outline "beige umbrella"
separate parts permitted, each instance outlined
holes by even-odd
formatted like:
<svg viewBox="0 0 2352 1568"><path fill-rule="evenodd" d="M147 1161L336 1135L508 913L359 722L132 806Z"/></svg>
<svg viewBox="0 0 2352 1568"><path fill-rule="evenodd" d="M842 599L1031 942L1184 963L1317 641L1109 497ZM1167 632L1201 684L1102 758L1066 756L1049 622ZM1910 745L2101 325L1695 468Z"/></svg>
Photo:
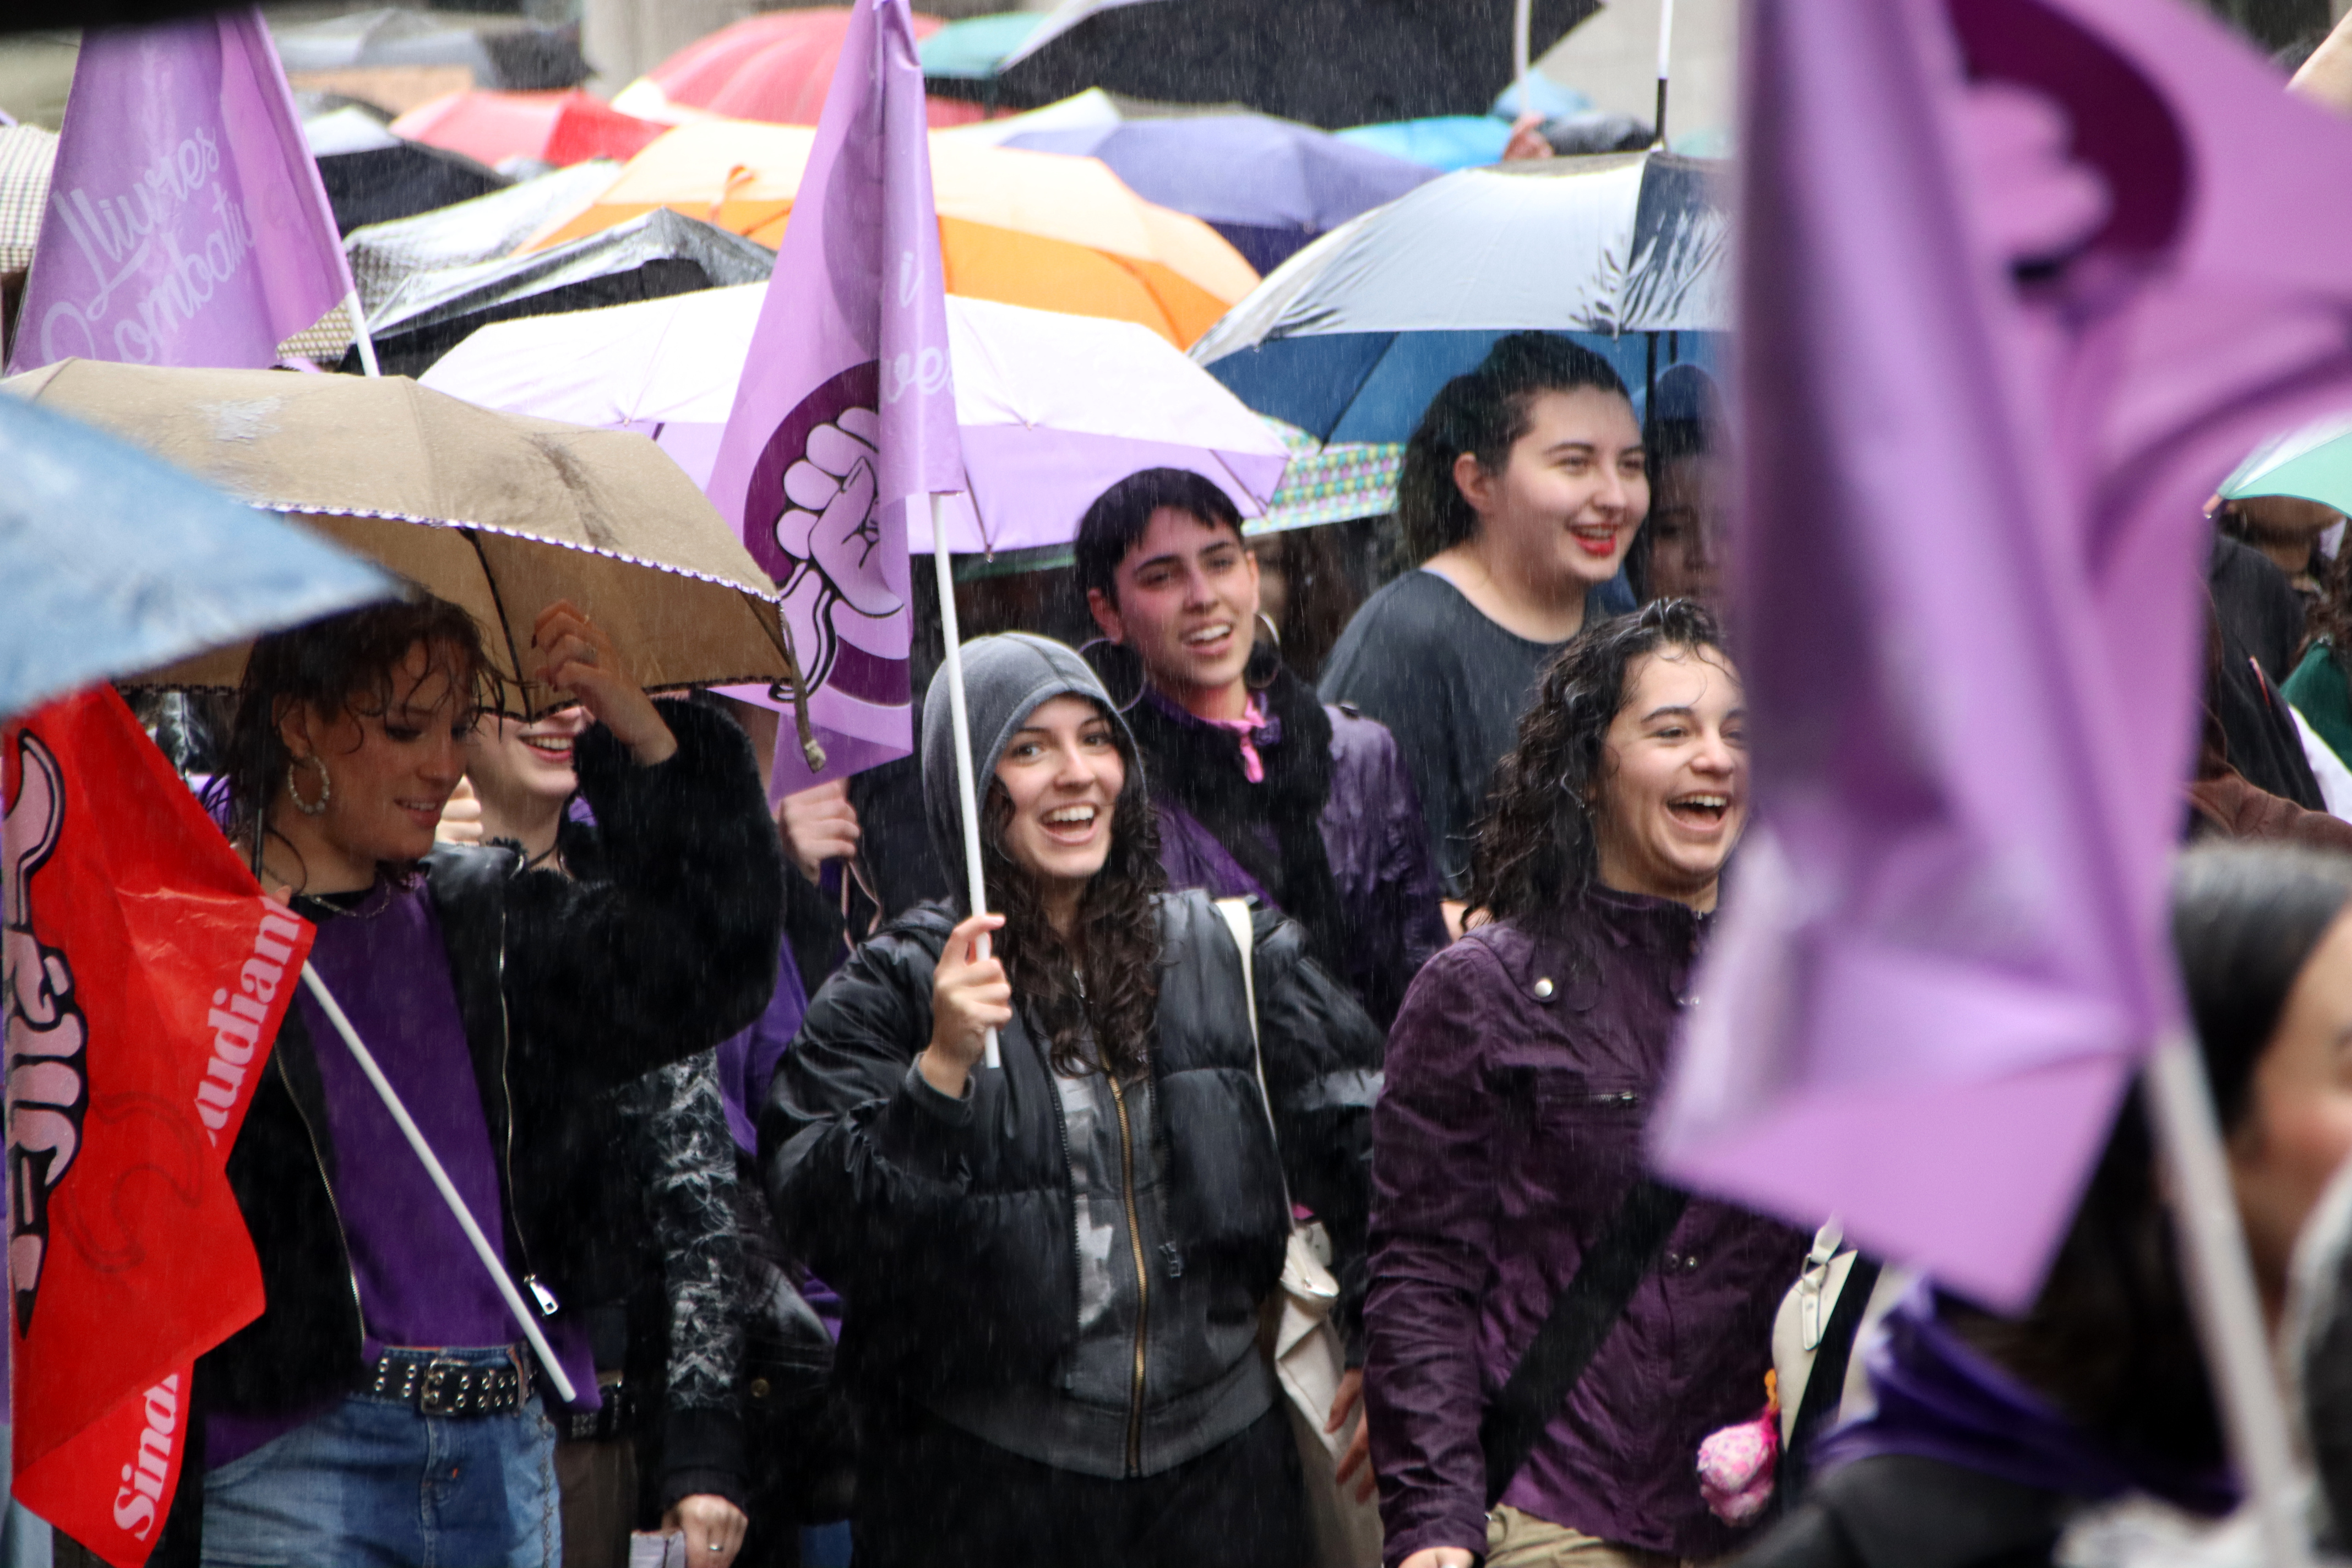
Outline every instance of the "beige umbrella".
<svg viewBox="0 0 2352 1568"><path fill-rule="evenodd" d="M527 667L532 621L550 602L568 598L611 633L635 679L650 689L737 682L799 682L771 582L691 480L646 437L489 411L397 377L364 378L273 371L166 369L69 359L0 383L0 388L110 430L260 508L288 515L472 613L503 676L513 681ZM184 688L233 688L241 678L247 646L236 644L125 682ZM551 692L517 681L530 712L551 706Z"/></svg>

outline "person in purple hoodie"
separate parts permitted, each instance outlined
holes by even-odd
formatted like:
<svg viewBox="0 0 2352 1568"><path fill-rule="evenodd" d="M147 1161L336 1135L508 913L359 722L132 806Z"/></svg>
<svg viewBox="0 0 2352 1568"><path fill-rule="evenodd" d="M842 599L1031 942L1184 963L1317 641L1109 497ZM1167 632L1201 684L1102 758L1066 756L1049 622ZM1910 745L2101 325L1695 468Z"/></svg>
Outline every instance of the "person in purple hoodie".
<svg viewBox="0 0 2352 1568"><path fill-rule="evenodd" d="M1260 605L1258 563L1242 536L1240 513L1218 484L1191 470L1163 468L1134 473L1098 496L1083 518L1075 551L1076 577L1104 637L1096 665L1138 741L1158 817L1161 861L1172 888L1204 888L1215 897L1253 897L1297 921L1321 965L1349 981L1374 1021L1388 1025L1415 972L1446 939L1426 826L1410 772L1388 728L1345 707L1326 705L1287 669Z"/></svg>
<svg viewBox="0 0 2352 1568"><path fill-rule="evenodd" d="M544 1278L546 1250L568 1218L551 1136L593 1097L743 1029L769 1002L782 935L782 864L748 742L723 714L646 697L607 634L562 601L541 612L524 664L540 686L584 708L572 761L601 832L603 875L577 880L505 848L435 844L436 826L465 765L464 738L501 693L475 622L462 608L418 594L260 638L249 655L216 802L264 886L318 928L310 961L378 1060L525 1302L533 1302L578 1399L563 1411L489 1274L317 1000L305 991L287 1012L226 1168L258 1258L267 1303L259 1318L197 1362L185 1476L156 1559L162 1563L555 1564L562 1555L552 1417L598 1406L588 1332Z"/></svg>
<svg viewBox="0 0 2352 1568"><path fill-rule="evenodd" d="M1701 1440L1717 1429L1754 1417L1765 1402L1771 1321L1807 1250L1805 1237L1720 1202L1690 1198L1592 1356L1509 1475L1493 1511L1481 1417L1643 1178L1642 1135L1713 912L1722 871L1744 825L1748 789L1742 688L1710 616L1687 601L1664 601L1589 629L1553 659L1501 767L1472 862L1472 931L1424 965L1391 1030L1385 1091L1374 1111L1375 1183L1364 1390L1390 1565L1465 1568L1481 1553L1493 1568L1643 1568L1724 1555L1741 1537L1709 1514L1693 1463Z"/></svg>

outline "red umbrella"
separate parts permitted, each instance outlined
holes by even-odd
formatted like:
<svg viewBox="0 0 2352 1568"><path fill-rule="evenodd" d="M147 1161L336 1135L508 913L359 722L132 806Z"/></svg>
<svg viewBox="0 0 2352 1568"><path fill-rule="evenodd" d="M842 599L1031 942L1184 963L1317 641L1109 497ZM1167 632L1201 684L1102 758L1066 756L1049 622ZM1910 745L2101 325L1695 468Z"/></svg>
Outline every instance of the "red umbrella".
<svg viewBox="0 0 2352 1568"><path fill-rule="evenodd" d="M470 90L453 93L414 109L390 127L399 136L461 153L492 167L512 157L525 157L561 166L599 157L626 161L669 128L610 108L583 90L513 92Z"/></svg>
<svg viewBox="0 0 2352 1568"><path fill-rule="evenodd" d="M842 50L850 14L847 7L821 7L758 14L711 34L678 51L615 97L614 105L631 112L673 121L697 117L680 110L729 118L801 125L815 125ZM934 129L982 119L978 106L934 97L928 103L928 121ZM913 28L919 40L944 25L938 17L916 15Z"/></svg>

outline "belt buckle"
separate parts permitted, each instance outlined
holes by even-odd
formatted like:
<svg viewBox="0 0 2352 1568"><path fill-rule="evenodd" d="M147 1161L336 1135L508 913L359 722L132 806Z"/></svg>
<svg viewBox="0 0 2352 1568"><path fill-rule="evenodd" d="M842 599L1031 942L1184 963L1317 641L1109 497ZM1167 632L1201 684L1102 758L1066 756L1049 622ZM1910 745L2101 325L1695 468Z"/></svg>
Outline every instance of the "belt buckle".
<svg viewBox="0 0 2352 1568"><path fill-rule="evenodd" d="M456 1358L437 1357L426 1364L423 1373L418 1399L418 1409L423 1415L462 1414L467 1402L472 1369L468 1363ZM453 1378L456 1384L454 1391L447 1386Z"/></svg>

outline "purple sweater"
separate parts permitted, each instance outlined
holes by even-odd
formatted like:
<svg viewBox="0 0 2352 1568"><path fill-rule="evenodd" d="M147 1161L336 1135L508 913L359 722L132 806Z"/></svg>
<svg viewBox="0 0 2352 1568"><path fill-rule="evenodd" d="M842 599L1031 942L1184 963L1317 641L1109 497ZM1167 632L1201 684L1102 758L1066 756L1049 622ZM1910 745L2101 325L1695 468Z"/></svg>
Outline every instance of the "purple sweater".
<svg viewBox="0 0 2352 1568"><path fill-rule="evenodd" d="M1704 921L1680 903L1602 891L1557 935L1535 936L1515 924L1484 926L1434 956L1422 971L1391 1030L1384 1093L1374 1113L1374 1182L1366 1390L1390 1564L1428 1546L1485 1550L1485 1479L1478 1421L1638 1175L1643 1125L1662 1074ZM1723 1204L1695 1198L1653 1269L1503 1499L1537 1517L1622 1544L1700 1560L1724 1555L1741 1537L1706 1513L1695 1474L1696 1449L1710 1431L1756 1415L1764 1405L1772 1316L1804 1257L1805 1237Z"/></svg>
<svg viewBox="0 0 2352 1568"><path fill-rule="evenodd" d="M1391 1021L1381 997L1398 997L1412 974L1446 940L1437 882L1418 795L1393 737L1384 725L1327 703L1332 731L1332 777L1319 828L1340 898L1358 921L1347 979L1381 1026ZM1248 896L1271 903L1263 888L1173 795L1155 790L1162 863L1172 889L1202 888L1216 898ZM1269 727L1255 737L1261 748L1282 744L1278 727ZM1170 707L1179 721L1201 722Z"/></svg>

